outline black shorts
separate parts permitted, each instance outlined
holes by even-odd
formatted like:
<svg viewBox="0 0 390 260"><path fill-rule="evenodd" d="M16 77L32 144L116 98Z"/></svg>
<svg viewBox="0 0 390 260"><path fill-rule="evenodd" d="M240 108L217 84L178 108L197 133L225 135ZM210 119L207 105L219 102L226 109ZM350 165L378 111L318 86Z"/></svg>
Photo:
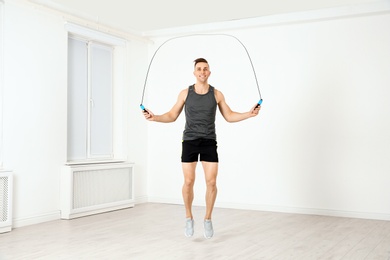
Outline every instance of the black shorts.
<svg viewBox="0 0 390 260"><path fill-rule="evenodd" d="M213 162L218 162L217 141L212 139L198 139L194 140L184 140L182 143L182 151L181 162L197 162L200 158L200 161Z"/></svg>

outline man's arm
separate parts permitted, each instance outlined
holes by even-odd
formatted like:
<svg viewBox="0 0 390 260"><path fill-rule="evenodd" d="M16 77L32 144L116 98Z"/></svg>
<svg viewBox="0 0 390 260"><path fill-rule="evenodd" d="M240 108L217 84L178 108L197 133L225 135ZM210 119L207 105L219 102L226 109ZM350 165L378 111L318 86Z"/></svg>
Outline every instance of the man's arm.
<svg viewBox="0 0 390 260"><path fill-rule="evenodd" d="M226 102L224 96L221 91L215 90L215 95L218 106L221 113L227 122L238 122L252 117L257 116L261 108L261 106L257 106L257 104L252 107L250 111L242 113L232 111Z"/></svg>
<svg viewBox="0 0 390 260"><path fill-rule="evenodd" d="M178 117L182 111L183 107L184 107L185 101L188 91L188 89L185 89L180 92L176 102L172 108L171 109L171 110L161 115L154 115L150 110L146 109L147 112L143 112L144 115L147 120L152 121L166 123L175 122Z"/></svg>

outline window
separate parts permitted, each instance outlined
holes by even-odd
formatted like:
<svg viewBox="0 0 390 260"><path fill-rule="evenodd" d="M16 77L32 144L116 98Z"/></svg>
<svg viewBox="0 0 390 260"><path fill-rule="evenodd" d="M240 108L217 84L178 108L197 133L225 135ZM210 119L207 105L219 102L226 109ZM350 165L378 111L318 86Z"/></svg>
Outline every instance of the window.
<svg viewBox="0 0 390 260"><path fill-rule="evenodd" d="M67 136L67 152L68 162L112 160L119 156L115 155L114 146L114 140L113 136L115 125L114 118L114 94L115 88L114 83L114 61L115 57L114 52L116 46L105 41L99 40L101 34L97 33L93 37L89 34L90 30L83 29L82 32L88 32L78 34L70 33L68 39L68 113Z"/></svg>

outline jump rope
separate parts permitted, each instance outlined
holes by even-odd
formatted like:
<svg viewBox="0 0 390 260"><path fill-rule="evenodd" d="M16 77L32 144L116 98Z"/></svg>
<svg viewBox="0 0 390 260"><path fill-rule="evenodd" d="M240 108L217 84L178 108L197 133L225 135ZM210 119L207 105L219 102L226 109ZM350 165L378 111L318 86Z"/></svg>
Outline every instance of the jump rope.
<svg viewBox="0 0 390 260"><path fill-rule="evenodd" d="M232 35L226 34L189 34L191 35L186 35L174 37L169 39L164 42L157 48L152 57L149 63L144 83L141 101L140 103L140 107L144 112L148 113L146 109L143 104L144 96L150 69L158 51L167 43L174 40L181 38L185 38L199 36L221 36L230 37L236 40L244 49L246 53L252 68L257 88L259 94L259 98L260 98L257 104L256 108L260 106L261 105L263 101L260 90L255 69L250 55L247 49L243 43L236 37Z"/></svg>

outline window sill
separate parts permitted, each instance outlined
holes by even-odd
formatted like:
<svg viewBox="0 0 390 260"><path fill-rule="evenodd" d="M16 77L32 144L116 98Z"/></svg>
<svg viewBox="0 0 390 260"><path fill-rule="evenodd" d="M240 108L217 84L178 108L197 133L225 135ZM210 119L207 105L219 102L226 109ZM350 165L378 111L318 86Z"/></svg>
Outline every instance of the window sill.
<svg viewBox="0 0 390 260"><path fill-rule="evenodd" d="M65 165L71 166L74 165L81 165L98 164L116 163L121 163L126 162L125 160L121 160L117 159L118 160L93 160L75 161L70 161L65 163Z"/></svg>

